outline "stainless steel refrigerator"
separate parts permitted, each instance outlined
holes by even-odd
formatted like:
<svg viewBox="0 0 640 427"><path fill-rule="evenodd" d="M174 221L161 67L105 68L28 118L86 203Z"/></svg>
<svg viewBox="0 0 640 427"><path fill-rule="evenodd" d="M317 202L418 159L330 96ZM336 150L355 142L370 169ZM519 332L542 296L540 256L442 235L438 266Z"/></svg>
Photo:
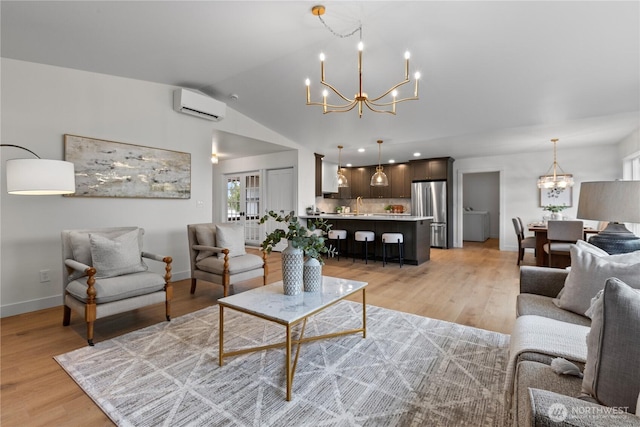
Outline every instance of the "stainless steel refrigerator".
<svg viewBox="0 0 640 427"><path fill-rule="evenodd" d="M425 181L423 182L412 182L411 205L411 214L417 216L432 216L433 220L431 227L431 247L448 248L447 236L448 236L447 230L448 226L447 221L447 181Z"/></svg>

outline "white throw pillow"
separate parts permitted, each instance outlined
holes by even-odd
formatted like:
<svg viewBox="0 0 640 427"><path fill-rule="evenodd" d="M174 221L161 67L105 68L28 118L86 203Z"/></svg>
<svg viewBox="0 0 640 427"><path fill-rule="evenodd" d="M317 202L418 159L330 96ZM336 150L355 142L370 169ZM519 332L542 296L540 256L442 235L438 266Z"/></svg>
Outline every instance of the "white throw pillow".
<svg viewBox="0 0 640 427"><path fill-rule="evenodd" d="M582 315L590 308L591 300L604 286L607 279L614 277L620 279L633 288L640 288L640 251L625 254L601 256L596 255L592 252L574 244L570 249L571 257L571 268L566 278L564 287L557 297L553 301L556 306Z"/></svg>
<svg viewBox="0 0 640 427"><path fill-rule="evenodd" d="M576 242L576 246L585 251L587 251L597 256L606 257L610 255L607 252L602 249L583 240L579 240Z"/></svg>
<svg viewBox="0 0 640 427"><path fill-rule="evenodd" d="M216 227L216 243L217 247L229 249L229 257L236 257L246 254L245 247L245 229L243 225L237 224L218 224ZM221 253L218 253L218 258L223 258L225 254Z"/></svg>
<svg viewBox="0 0 640 427"><path fill-rule="evenodd" d="M93 265L96 269L96 278L106 278L145 271L148 269L147 265L142 261L139 240L139 234L140 230L138 229L123 234L119 236L110 238L96 234L89 234L90 248Z"/></svg>

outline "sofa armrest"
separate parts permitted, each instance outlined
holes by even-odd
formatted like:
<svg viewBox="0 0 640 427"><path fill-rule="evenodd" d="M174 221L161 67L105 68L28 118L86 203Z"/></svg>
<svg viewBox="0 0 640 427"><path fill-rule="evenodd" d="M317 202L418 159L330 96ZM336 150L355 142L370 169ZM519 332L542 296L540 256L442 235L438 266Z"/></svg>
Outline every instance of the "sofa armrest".
<svg viewBox="0 0 640 427"><path fill-rule="evenodd" d="M627 412L620 408L609 407L544 390L536 389L529 389L532 410L531 425L537 427L578 427L583 426L588 427L601 426L605 427L640 426L640 417Z"/></svg>
<svg viewBox="0 0 640 427"><path fill-rule="evenodd" d="M544 267L522 266L520 269L520 293L527 293L540 295L555 298L564 286L565 280L568 274L568 270Z"/></svg>

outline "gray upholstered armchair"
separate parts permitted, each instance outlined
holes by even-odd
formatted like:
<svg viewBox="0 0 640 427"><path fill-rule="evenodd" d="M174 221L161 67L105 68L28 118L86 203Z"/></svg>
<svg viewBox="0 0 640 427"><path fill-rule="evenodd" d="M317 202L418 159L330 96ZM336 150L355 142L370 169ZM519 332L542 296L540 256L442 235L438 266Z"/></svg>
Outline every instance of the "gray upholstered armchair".
<svg viewBox="0 0 640 427"><path fill-rule="evenodd" d="M224 286L224 296L228 296L229 287L234 284L243 281L262 276L264 286L266 283L268 271L266 261L266 253L262 251L262 257L252 254L248 254L245 250L244 227L238 224L224 223L217 224L211 223L202 223L187 225L191 271L191 294L195 292L197 279Z"/></svg>
<svg viewBox="0 0 640 427"><path fill-rule="evenodd" d="M158 303L165 303L166 311L166 319L170 321L170 302L172 297L171 272L172 258L142 251L144 229L136 227L120 227L99 229L67 230L62 231L63 283L64 309L63 326L70 325L71 309L84 316L87 326L87 338L89 345L93 345L94 321L101 318ZM142 258L165 263L165 276L150 271Z"/></svg>

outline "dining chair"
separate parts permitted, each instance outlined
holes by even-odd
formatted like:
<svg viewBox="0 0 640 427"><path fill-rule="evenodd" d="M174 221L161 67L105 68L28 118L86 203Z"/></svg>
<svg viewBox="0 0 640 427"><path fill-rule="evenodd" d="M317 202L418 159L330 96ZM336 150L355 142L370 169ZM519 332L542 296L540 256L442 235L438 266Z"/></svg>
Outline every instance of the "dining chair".
<svg viewBox="0 0 640 427"><path fill-rule="evenodd" d="M548 257L548 266L552 268L552 255L570 255L570 247L578 241L584 239L584 226L583 221L572 220L570 221L555 221L548 221L547 230L547 242L544 246L544 250Z"/></svg>
<svg viewBox="0 0 640 427"><path fill-rule="evenodd" d="M533 249L535 254L536 244L536 240L534 236L528 237L524 237L524 229L522 225L522 220L518 217L512 219L518 242L518 254L517 265L521 265L520 264L524 257L525 249Z"/></svg>

